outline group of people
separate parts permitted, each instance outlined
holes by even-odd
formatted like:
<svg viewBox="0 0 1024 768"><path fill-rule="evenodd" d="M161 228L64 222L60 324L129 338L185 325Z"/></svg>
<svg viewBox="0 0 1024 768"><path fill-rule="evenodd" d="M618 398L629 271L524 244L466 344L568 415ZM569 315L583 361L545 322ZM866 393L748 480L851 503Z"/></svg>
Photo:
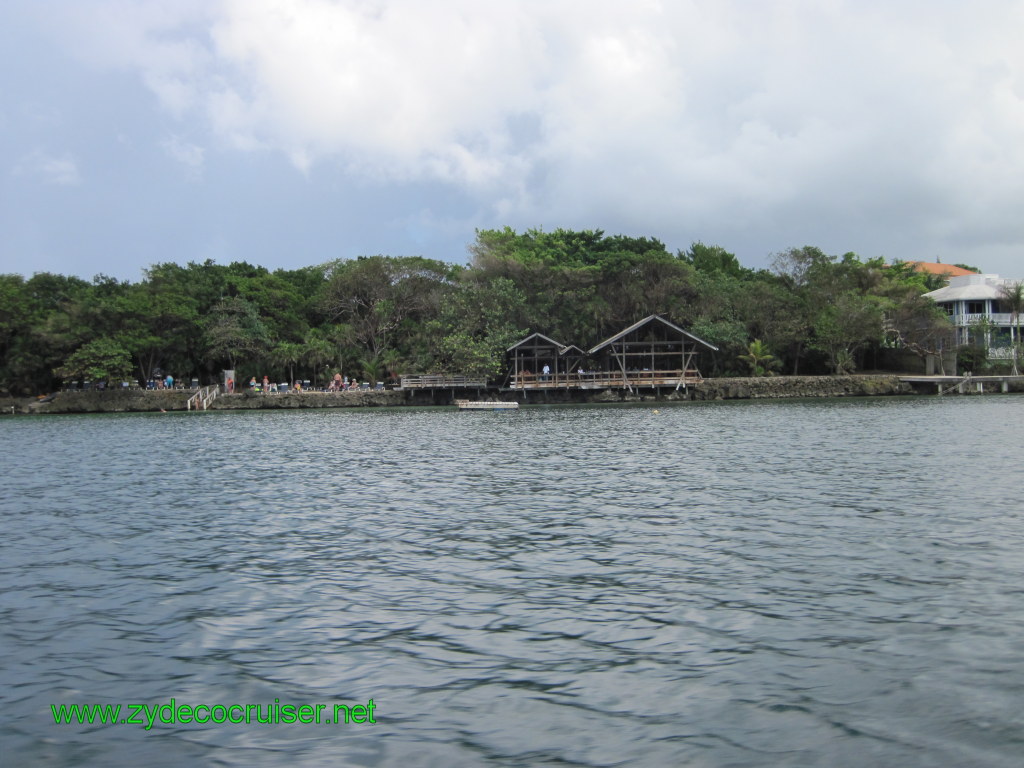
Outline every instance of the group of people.
<svg viewBox="0 0 1024 768"><path fill-rule="evenodd" d="M542 369L541 373L537 376L540 381L547 381L550 377L551 370L549 365L545 364ZM524 368L519 374L525 379L533 378L534 374L530 370Z"/></svg>
<svg viewBox="0 0 1024 768"><path fill-rule="evenodd" d="M147 385L147 389L155 389L159 390L166 389L174 389L174 377L168 373L164 378L157 377L150 379Z"/></svg>
<svg viewBox="0 0 1024 768"><path fill-rule="evenodd" d="M333 392L339 392L349 390L355 390L360 388L360 383L354 378L350 380L346 375L344 378L340 372L335 374L326 391Z"/></svg>
<svg viewBox="0 0 1024 768"><path fill-rule="evenodd" d="M270 393L279 391L278 385L274 384L269 380L268 376L264 375L261 382L258 382L255 376L251 377L248 383L248 388L254 392ZM303 382L297 379L292 386L287 391L299 392L303 391ZM229 378L226 383L226 389L229 394L235 392L235 385L233 379Z"/></svg>
<svg viewBox="0 0 1024 768"><path fill-rule="evenodd" d="M534 380L541 382L549 382L552 378L552 373L549 365L545 364L539 374L534 374L528 369L523 369L519 374L520 381L527 382ZM585 377L593 375L593 371L585 371L582 366L578 368L575 374L577 380L582 381ZM567 379L573 374L568 370L561 374L563 380Z"/></svg>
<svg viewBox="0 0 1024 768"><path fill-rule="evenodd" d="M360 383L354 378L350 380L347 376L343 377L341 373L336 373L327 387L327 392L336 392L360 389ZM254 376L250 378L248 385L249 391L267 393L280 391L278 386L272 383L268 376L264 375L261 382ZM304 381L296 380L292 386L287 388L287 391L301 393L304 389ZM225 387L228 394L235 393L235 381L230 377L225 383ZM172 381L171 376L167 378Z"/></svg>

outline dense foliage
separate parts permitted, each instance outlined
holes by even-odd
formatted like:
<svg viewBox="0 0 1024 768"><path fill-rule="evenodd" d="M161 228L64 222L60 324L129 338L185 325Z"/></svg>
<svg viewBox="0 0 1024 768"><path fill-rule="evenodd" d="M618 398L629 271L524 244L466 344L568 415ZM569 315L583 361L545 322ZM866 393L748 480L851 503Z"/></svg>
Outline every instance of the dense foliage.
<svg viewBox="0 0 1024 768"><path fill-rule="evenodd" d="M136 284L98 275L92 282L48 273L0 276L0 387L19 393L51 390L63 380L134 377L143 381L169 372L179 380L216 381L222 368L235 368L239 381L268 374L274 380L319 379L339 370L361 379L378 380L415 371L499 375L507 347L533 330L586 349L648 314L660 313L721 349L700 362L705 375L843 372L873 365L872 353L895 338L921 351L949 325L921 295L938 284L902 265L885 266L880 259L863 261L854 254L832 257L810 246L775 255L772 270L747 270L725 249L698 243L673 255L655 238L604 235L602 231L516 231L508 229L478 231L467 267L418 257L364 257L294 270L272 271L245 263L156 264Z"/></svg>

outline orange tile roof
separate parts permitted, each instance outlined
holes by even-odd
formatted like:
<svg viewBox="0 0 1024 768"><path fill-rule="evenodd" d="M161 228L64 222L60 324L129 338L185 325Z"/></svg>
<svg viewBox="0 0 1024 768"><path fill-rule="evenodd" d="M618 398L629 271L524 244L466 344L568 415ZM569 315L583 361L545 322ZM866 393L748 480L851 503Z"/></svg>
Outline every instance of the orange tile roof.
<svg viewBox="0 0 1024 768"><path fill-rule="evenodd" d="M956 276L975 274L974 272L954 265L917 261L908 261L907 264L913 266L916 271L922 272L935 275Z"/></svg>

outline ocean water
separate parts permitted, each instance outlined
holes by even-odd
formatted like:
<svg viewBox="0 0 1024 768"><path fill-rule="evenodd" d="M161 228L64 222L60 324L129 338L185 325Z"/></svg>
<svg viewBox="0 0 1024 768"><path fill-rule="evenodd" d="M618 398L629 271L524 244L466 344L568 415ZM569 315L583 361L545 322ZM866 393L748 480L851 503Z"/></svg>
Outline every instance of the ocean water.
<svg viewBox="0 0 1024 768"><path fill-rule="evenodd" d="M706 403L636 407L540 407L501 413L462 413L439 409L22 417L0 419L0 763L5 765L210 766L1020 766L1024 752L1024 397L1011 396ZM54 707L122 705L118 720L144 720L172 701L236 714L273 705L362 705L376 723L55 722Z"/></svg>

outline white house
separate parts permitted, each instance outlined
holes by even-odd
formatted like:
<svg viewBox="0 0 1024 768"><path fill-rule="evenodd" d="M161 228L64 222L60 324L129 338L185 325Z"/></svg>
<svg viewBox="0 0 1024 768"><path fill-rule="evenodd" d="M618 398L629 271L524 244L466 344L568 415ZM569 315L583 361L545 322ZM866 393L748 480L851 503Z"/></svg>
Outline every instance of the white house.
<svg viewBox="0 0 1024 768"><path fill-rule="evenodd" d="M988 349L990 357L1010 357L1012 316L1001 297L1000 288L1005 285L1009 286L1017 282L994 274L970 274L949 277L948 285L925 295L947 311L956 329L956 344L980 343Z"/></svg>

